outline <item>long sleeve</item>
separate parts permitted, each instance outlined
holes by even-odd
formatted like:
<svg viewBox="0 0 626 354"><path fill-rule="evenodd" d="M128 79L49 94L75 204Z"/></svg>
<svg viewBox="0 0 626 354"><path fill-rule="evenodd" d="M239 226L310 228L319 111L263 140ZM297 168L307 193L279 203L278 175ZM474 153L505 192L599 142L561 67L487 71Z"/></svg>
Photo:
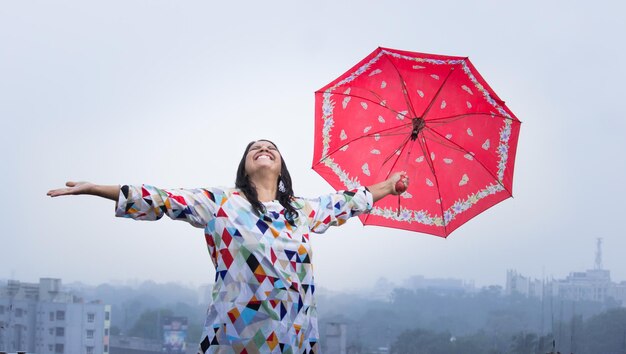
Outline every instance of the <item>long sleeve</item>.
<svg viewBox="0 0 626 354"><path fill-rule="evenodd" d="M308 218L309 226L312 232L319 233L323 233L331 226L336 226L344 224L350 218L371 211L373 204L373 196L365 187L361 187L354 190L337 192L314 199L304 201L302 210Z"/></svg>
<svg viewBox="0 0 626 354"><path fill-rule="evenodd" d="M137 220L159 220L164 214L172 219L186 221L197 228L204 228L217 210L216 198L222 198L215 190L199 189L161 189L147 185L137 186L125 185L121 187L116 209L116 216L130 218Z"/></svg>

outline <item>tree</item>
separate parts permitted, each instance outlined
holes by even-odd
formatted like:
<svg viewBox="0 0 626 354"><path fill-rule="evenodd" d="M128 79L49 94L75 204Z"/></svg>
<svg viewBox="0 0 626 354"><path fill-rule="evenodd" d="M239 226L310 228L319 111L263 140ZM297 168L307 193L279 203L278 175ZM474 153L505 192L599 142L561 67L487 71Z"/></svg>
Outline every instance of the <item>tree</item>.
<svg viewBox="0 0 626 354"><path fill-rule="evenodd" d="M506 344L504 343L505 338L501 338L497 337L493 334L490 335L483 331L479 331L479 332L469 335L456 338L454 342L455 354L483 354L500 353L497 348L504 348Z"/></svg>
<svg viewBox="0 0 626 354"><path fill-rule="evenodd" d="M554 350L553 345L555 339L554 338L552 334L546 334L548 335L541 336L538 338L537 351L539 353L548 353Z"/></svg>
<svg viewBox="0 0 626 354"><path fill-rule="evenodd" d="M528 333L520 332L512 337L511 354L527 354L536 353L538 348L538 336L533 333Z"/></svg>
<svg viewBox="0 0 626 354"><path fill-rule="evenodd" d="M626 308L616 308L592 317L584 323L585 340L582 346L585 353L626 353Z"/></svg>
<svg viewBox="0 0 626 354"><path fill-rule="evenodd" d="M151 309L143 312L128 333L129 336L160 340L162 339L162 324L161 319L166 317L173 316L173 312L168 309L159 309L155 310Z"/></svg>
<svg viewBox="0 0 626 354"><path fill-rule="evenodd" d="M454 345L452 340L451 342L452 336L448 333L434 333L434 332L422 329L415 329L410 331L406 331L399 335L394 343L392 344L390 352L392 354L447 354L454 353Z"/></svg>
<svg viewBox="0 0 626 354"><path fill-rule="evenodd" d="M119 336L121 332L120 328L116 326L111 326L110 329L110 335L113 336Z"/></svg>

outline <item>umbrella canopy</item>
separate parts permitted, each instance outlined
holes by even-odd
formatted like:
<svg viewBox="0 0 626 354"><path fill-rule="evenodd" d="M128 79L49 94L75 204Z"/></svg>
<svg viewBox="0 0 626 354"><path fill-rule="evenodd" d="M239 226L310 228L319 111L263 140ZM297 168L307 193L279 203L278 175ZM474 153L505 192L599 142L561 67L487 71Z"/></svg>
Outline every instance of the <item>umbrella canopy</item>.
<svg viewBox="0 0 626 354"><path fill-rule="evenodd" d="M411 230L446 237L462 224L493 205L512 196L513 172L520 122L489 86L466 57L458 57L418 53L384 48L378 48L347 72L316 92L315 133L313 168L336 189L350 189L363 185L371 185L386 179L392 172L405 171L411 182L407 191L400 196L400 204L395 198L384 198L376 203L371 213L361 216L363 223Z"/></svg>

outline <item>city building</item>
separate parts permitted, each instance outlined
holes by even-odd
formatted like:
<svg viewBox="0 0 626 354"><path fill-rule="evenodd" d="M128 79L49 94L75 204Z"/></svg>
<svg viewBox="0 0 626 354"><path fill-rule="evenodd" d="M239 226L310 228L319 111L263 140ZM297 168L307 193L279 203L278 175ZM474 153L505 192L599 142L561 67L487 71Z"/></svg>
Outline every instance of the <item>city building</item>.
<svg viewBox="0 0 626 354"><path fill-rule="evenodd" d="M597 239L597 245L594 269L587 270L583 272L572 272L564 279L556 279L544 280L532 279L522 275L513 270L507 271L507 276L505 294L510 295L515 293L530 297L542 298L544 296L552 296L574 301L583 301L604 302L610 299L620 302L622 306L626 306L626 282L616 283L612 282L609 270L603 269L602 262L602 250L601 252L602 239Z"/></svg>
<svg viewBox="0 0 626 354"><path fill-rule="evenodd" d="M162 341L135 337L117 336L111 336L110 347L110 354L162 354Z"/></svg>
<svg viewBox="0 0 626 354"><path fill-rule="evenodd" d="M611 282L609 270L594 269L583 272L571 272L565 279L553 281L551 285L555 296L575 301L588 301L603 302L607 300L609 293L609 289L615 284Z"/></svg>
<svg viewBox="0 0 626 354"><path fill-rule="evenodd" d="M326 342L325 344L327 353L346 354L347 352L347 326L345 323L335 322L328 322L326 329Z"/></svg>
<svg viewBox="0 0 626 354"><path fill-rule="evenodd" d="M405 280L404 285L405 288L413 290L426 290L442 294L460 294L468 292L475 292L475 287L473 282L464 281L460 279L448 278L427 278L420 275L416 275Z"/></svg>
<svg viewBox="0 0 626 354"><path fill-rule="evenodd" d="M62 290L60 279L43 278L37 283L24 283L14 280L9 280L5 286L0 287L0 351L13 352L22 351L41 354L79 353L90 354L109 354L110 307L98 301L87 302L82 299Z"/></svg>
<svg viewBox="0 0 626 354"><path fill-rule="evenodd" d="M119 336L112 335L110 339L110 354L171 354L169 353L178 354L197 354L198 346L197 344L186 346L186 349L175 351L168 351L164 346L163 340L158 340L135 337Z"/></svg>
<svg viewBox="0 0 626 354"><path fill-rule="evenodd" d="M537 279L532 279L529 277L524 276L518 273L514 270L508 270L507 274L505 290L505 295L519 294L523 295L527 297L535 297L542 298L544 289L544 283Z"/></svg>
<svg viewBox="0 0 626 354"><path fill-rule="evenodd" d="M608 289L608 296L609 296L616 300L620 302L623 307L626 307L626 281L622 281L621 283L617 284L615 284Z"/></svg>

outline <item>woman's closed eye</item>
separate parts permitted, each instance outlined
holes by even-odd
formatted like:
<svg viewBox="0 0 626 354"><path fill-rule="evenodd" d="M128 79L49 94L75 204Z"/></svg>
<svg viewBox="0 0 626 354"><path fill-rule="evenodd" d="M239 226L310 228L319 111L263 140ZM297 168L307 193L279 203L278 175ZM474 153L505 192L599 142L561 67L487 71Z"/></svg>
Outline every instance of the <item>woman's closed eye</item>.
<svg viewBox="0 0 626 354"><path fill-rule="evenodd" d="M273 146L253 146L249 149L252 151L253 150L259 150L263 148L265 148L269 150L277 151L277 148Z"/></svg>

